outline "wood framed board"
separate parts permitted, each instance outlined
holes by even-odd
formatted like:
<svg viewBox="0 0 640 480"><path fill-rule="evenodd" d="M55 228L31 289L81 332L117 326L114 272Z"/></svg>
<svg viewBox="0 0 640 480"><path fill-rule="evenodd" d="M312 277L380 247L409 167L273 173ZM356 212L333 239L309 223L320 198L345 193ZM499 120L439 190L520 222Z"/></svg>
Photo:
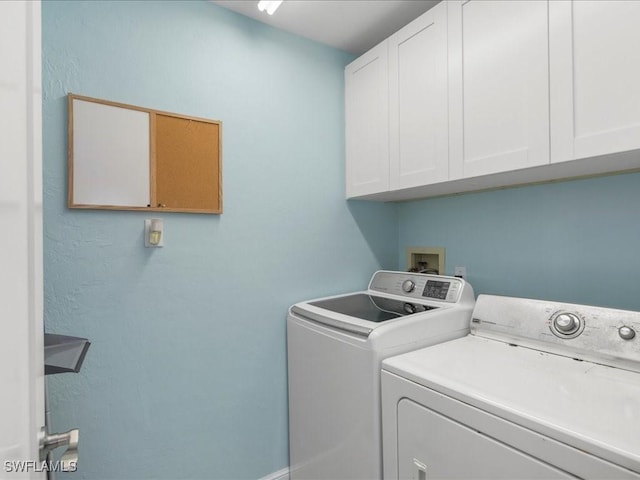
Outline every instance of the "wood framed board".
<svg viewBox="0 0 640 480"><path fill-rule="evenodd" d="M222 125L220 121L182 115L77 95L68 94L69 183L68 208L205 213L222 214L221 141Z"/></svg>

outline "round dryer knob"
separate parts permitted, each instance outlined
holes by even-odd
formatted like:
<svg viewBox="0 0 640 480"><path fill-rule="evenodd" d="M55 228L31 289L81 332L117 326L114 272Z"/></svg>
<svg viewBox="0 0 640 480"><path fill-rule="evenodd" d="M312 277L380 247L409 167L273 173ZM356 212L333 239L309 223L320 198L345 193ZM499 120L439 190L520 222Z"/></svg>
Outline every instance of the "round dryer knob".
<svg viewBox="0 0 640 480"><path fill-rule="evenodd" d="M623 339L626 340L630 340L634 338L635 336L635 331L631 327L625 326L623 326L618 329L619 336Z"/></svg>
<svg viewBox="0 0 640 480"><path fill-rule="evenodd" d="M555 317L554 321L554 325L557 331L562 334L569 335L575 332L579 329L580 325L580 318L576 314L570 313L561 313Z"/></svg>
<svg viewBox="0 0 640 480"><path fill-rule="evenodd" d="M414 281L410 279L406 280L402 283L402 290L407 293L414 291L415 287L416 286Z"/></svg>

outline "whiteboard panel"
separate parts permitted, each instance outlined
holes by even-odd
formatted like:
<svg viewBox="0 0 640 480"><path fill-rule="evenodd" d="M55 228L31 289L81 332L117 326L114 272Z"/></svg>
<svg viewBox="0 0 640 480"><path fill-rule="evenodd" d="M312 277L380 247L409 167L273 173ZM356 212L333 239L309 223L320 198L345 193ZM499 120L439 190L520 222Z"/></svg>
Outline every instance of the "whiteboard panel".
<svg viewBox="0 0 640 480"><path fill-rule="evenodd" d="M82 205L147 207L150 201L150 113L87 101L73 98L73 205Z"/></svg>

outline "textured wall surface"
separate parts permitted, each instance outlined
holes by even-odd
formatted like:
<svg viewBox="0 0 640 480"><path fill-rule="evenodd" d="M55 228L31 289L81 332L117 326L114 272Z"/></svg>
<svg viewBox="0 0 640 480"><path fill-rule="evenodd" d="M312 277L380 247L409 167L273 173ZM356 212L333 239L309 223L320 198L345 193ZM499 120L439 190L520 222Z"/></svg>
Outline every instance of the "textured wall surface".
<svg viewBox="0 0 640 480"><path fill-rule="evenodd" d="M640 174L636 173L461 195L412 202L399 205L399 263L405 265L405 249L409 246L446 246L446 271L452 275L455 266L466 266L469 280L476 294L485 293L554 300L636 310L640 310L640 186Z"/></svg>
<svg viewBox="0 0 640 480"><path fill-rule="evenodd" d="M365 288L374 269L396 267L398 248L396 206L344 201L343 66L353 58L342 52L281 32L204 1L48 2L43 2L44 162L45 224L45 318L47 331L88 337L93 342L81 372L49 377L53 429L81 428L79 472L59 478L115 479L258 478L288 465L285 319L287 307L296 301ZM223 121L224 212L222 216L74 210L66 209L67 175L67 92ZM165 248L143 248L143 220L152 216L165 219Z"/></svg>

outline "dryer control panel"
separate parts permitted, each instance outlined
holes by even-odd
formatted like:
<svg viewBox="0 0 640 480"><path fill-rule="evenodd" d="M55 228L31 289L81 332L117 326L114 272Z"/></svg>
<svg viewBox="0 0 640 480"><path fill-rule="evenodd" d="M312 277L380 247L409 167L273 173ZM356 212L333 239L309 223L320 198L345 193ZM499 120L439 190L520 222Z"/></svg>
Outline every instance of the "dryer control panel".
<svg viewBox="0 0 640 480"><path fill-rule="evenodd" d="M472 288L462 279L455 277L404 272L378 271L374 275L369 285L369 290L418 299L449 303L456 303L467 300L468 292ZM474 295L471 290L471 298Z"/></svg>
<svg viewBox="0 0 640 480"><path fill-rule="evenodd" d="M504 341L513 345L519 345L597 363L640 372L640 339L637 334L640 330L640 312L564 303L518 298L487 295L480 295L477 300L472 317L471 326L471 334Z"/></svg>

